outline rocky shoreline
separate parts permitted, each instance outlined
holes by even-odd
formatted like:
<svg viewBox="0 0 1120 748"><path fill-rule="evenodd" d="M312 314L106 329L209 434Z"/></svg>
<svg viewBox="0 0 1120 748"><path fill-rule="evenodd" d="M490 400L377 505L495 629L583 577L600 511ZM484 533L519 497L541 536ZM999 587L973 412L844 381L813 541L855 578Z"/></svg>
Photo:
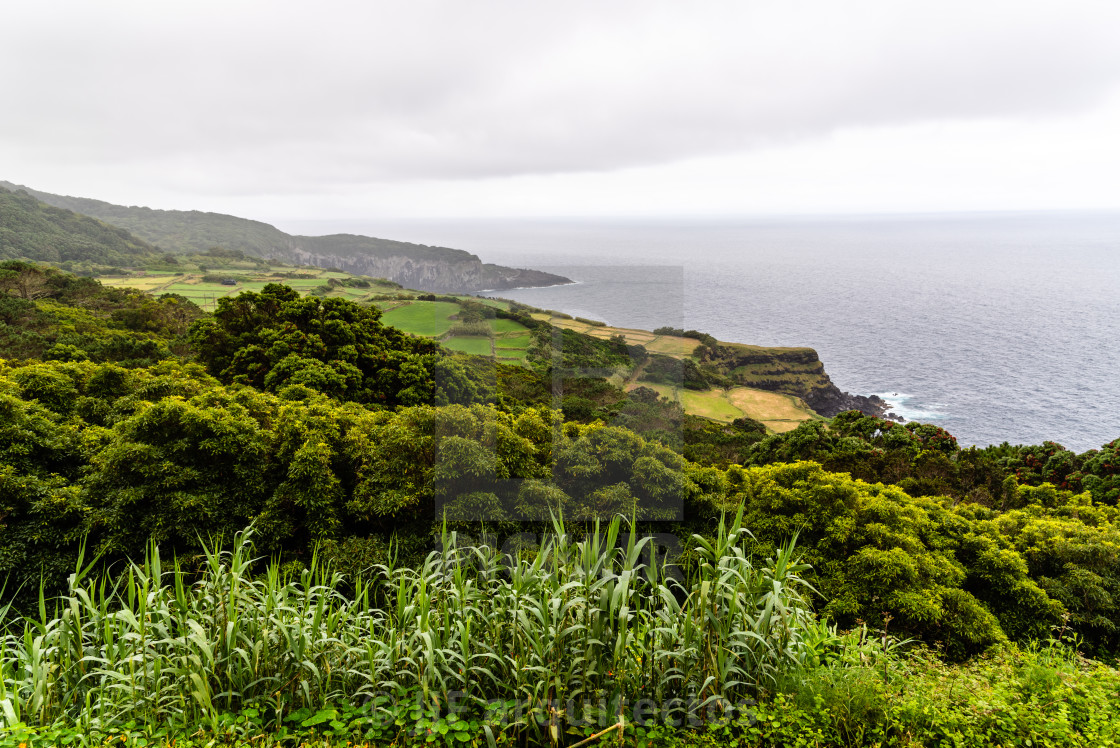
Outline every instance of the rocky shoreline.
<svg viewBox="0 0 1120 748"><path fill-rule="evenodd" d="M842 391L832 383L825 387L813 389L804 399L807 405L822 416L832 417L842 412L853 410L858 410L866 415L902 422L906 419L890 411L890 404L876 395L855 395Z"/></svg>

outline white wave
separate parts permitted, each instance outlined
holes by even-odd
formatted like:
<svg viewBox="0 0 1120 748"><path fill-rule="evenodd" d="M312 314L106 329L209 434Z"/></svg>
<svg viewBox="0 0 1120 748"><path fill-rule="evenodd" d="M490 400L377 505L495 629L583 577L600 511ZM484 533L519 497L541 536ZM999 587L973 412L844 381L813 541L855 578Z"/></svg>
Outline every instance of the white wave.
<svg viewBox="0 0 1120 748"><path fill-rule="evenodd" d="M942 407L938 404L925 404L912 402L915 396L910 394L897 392L874 393L889 404L888 410L902 417L908 421L925 421L946 419L950 416L937 408Z"/></svg>

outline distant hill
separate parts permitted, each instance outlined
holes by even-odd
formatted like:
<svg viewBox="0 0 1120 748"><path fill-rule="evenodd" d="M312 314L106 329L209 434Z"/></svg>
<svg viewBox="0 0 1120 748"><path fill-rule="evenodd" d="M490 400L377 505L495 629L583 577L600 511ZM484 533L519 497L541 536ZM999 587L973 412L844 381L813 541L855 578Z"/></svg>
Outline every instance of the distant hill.
<svg viewBox="0 0 1120 748"><path fill-rule="evenodd" d="M266 223L222 214L195 211L161 210L135 206L126 207L94 199L56 195L1 181L0 186L12 190L23 190L44 203L90 216L123 229L170 252L188 254L204 252L215 246L241 251L249 256L324 267L337 267L356 274L388 278L411 288L446 293L463 293L519 287L555 285L570 282L567 278L543 272L485 264L475 255L466 251L348 234L313 237L290 235Z"/></svg>
<svg viewBox="0 0 1120 748"><path fill-rule="evenodd" d="M131 265L154 260L162 253L159 249L133 235L127 230L61 207L55 207L40 201L30 194L5 189L6 183L0 184L0 212L0 259L24 259L55 263L94 263L104 265Z"/></svg>

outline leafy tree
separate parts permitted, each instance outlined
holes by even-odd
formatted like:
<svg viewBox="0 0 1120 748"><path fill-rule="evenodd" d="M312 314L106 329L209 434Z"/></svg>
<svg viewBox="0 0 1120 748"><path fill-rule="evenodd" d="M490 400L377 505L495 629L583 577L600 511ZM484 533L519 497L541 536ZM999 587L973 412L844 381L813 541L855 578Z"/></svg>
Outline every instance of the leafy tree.
<svg viewBox="0 0 1120 748"><path fill-rule="evenodd" d="M412 337L379 323L380 311L373 307L364 307L340 298L301 298L296 290L277 284L268 284L260 293L243 292L236 297L221 298L213 317L196 321L190 329L190 341L209 371L223 381L241 383L276 393L294 383L341 399L390 406L435 402L436 343ZM463 381L454 367L442 367L440 374L453 396L473 398L477 393Z"/></svg>

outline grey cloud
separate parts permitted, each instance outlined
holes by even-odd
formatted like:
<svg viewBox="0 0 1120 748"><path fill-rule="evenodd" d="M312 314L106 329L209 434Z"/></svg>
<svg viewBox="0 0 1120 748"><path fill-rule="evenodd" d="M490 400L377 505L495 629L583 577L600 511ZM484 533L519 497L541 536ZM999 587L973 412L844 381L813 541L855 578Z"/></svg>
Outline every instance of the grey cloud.
<svg viewBox="0 0 1120 748"><path fill-rule="evenodd" d="M359 3L121 3L23 4L0 33L0 67L5 116L0 119L0 155L23 162L145 171L158 181L197 191L240 193L341 189L347 185L406 179L461 179L620 169L819 137L846 127L976 118L1057 116L1091 107L1116 88L1120 73L1116 10L1104 3L758 3L568 2L551 4L477 1L473 2Z"/></svg>

